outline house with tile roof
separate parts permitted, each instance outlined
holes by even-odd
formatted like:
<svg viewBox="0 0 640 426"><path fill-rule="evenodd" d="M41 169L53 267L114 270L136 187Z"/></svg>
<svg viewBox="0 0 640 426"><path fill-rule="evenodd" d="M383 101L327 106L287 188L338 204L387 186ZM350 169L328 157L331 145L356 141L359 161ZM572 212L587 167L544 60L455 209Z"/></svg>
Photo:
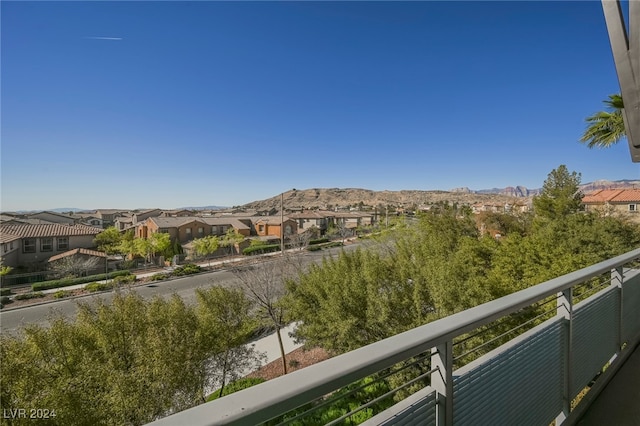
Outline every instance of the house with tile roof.
<svg viewBox="0 0 640 426"><path fill-rule="evenodd" d="M608 215L614 214L627 216L635 221L640 222L640 189L602 189L587 194L582 198L582 203L586 211L597 211L603 214Z"/></svg>
<svg viewBox="0 0 640 426"><path fill-rule="evenodd" d="M129 212L124 210L110 209L99 209L94 212L96 216L103 221L103 226L106 228L114 225L115 220L119 217L124 216Z"/></svg>
<svg viewBox="0 0 640 426"><path fill-rule="evenodd" d="M240 235L249 236L251 227L236 218L207 218L191 216L192 217L151 217L142 222L135 224L135 236L139 238L148 238L154 233L168 233L173 241L177 241L181 244L186 244L194 239L212 235L217 236L224 236L229 229L235 229Z"/></svg>
<svg viewBox="0 0 640 426"><path fill-rule="evenodd" d="M41 220L41 221L50 223L67 224L73 224L77 222L73 217L69 215L52 212L47 211L43 211L28 215L28 218Z"/></svg>
<svg viewBox="0 0 640 426"><path fill-rule="evenodd" d="M373 226L373 215L369 213L352 211L354 212L337 212L333 213L335 220L336 224L343 226L349 229L354 229L363 226Z"/></svg>
<svg viewBox="0 0 640 426"><path fill-rule="evenodd" d="M257 235L261 237L274 237L281 238L283 226L284 226L284 236L293 235L298 233L296 221L289 217L285 217L281 220L280 216L258 216L253 223Z"/></svg>
<svg viewBox="0 0 640 426"><path fill-rule="evenodd" d="M10 248L13 243L14 250L2 255L4 265L14 267L39 264L43 264L51 257L75 248L91 248L95 246L93 242L96 235L103 231L99 228L82 225L51 224L12 224L2 223L0 227L0 241L8 243Z"/></svg>
<svg viewBox="0 0 640 426"><path fill-rule="evenodd" d="M324 234L329 227L335 223L335 212L327 211L305 211L298 213L287 215L297 223L297 232L301 233L313 228L317 228L320 232L320 234Z"/></svg>

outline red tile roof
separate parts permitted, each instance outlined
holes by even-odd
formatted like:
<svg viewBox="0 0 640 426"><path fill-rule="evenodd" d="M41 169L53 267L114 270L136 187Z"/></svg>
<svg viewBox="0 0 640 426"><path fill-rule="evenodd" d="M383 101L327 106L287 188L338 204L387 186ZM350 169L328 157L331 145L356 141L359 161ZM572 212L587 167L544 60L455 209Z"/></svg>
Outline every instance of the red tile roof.
<svg viewBox="0 0 640 426"><path fill-rule="evenodd" d="M640 189L605 189L603 190L599 190L588 194L583 197L582 202L586 204L591 203L598 204L611 203L640 202Z"/></svg>
<svg viewBox="0 0 640 426"><path fill-rule="evenodd" d="M19 236L3 232L1 232L0 235L0 242L1 244L8 243L12 241L15 241L20 239L21 237Z"/></svg>
<svg viewBox="0 0 640 426"><path fill-rule="evenodd" d="M83 248L77 248L72 250L58 254L49 258L48 262L56 261L65 257L72 256L78 254L82 254L86 255L106 258L108 256L104 252L94 251L96 250L91 250Z"/></svg>
<svg viewBox="0 0 640 426"><path fill-rule="evenodd" d="M640 189L627 189L629 190L624 190L619 194L613 198L612 202L640 202Z"/></svg>
<svg viewBox="0 0 640 426"><path fill-rule="evenodd" d="M84 225L47 224L4 224L0 226L0 234L8 234L18 236L22 238L52 237L69 236L85 236L96 235L103 231L102 229Z"/></svg>

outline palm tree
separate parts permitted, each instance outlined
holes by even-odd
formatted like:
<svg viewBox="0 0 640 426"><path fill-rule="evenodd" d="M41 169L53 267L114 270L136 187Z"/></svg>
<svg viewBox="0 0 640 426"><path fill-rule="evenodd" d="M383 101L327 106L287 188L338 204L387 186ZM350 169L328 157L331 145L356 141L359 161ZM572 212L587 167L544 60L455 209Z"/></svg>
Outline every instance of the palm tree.
<svg viewBox="0 0 640 426"><path fill-rule="evenodd" d="M622 113L622 109L624 108L622 96L618 94L609 95L609 99L604 101L608 111L601 111L585 119L588 126L580 140L580 142L586 143L589 148L599 147L603 148L610 147L626 136L626 132Z"/></svg>

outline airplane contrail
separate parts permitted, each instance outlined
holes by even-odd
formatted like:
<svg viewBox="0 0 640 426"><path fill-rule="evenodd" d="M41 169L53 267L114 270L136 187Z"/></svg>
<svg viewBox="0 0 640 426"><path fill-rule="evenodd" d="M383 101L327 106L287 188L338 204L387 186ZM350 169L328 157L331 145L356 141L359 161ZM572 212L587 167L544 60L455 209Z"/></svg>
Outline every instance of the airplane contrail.
<svg viewBox="0 0 640 426"><path fill-rule="evenodd" d="M103 40L112 40L119 41L124 39L120 37L111 37L93 36L88 36L90 37L85 37L86 39Z"/></svg>

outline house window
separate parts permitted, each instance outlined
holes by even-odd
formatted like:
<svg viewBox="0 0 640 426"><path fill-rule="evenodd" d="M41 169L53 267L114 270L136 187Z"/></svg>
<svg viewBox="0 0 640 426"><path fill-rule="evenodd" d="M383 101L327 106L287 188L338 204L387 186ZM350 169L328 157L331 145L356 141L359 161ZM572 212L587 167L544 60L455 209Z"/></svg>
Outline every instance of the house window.
<svg viewBox="0 0 640 426"><path fill-rule="evenodd" d="M629 204L629 212L637 212L637 205L635 204Z"/></svg>
<svg viewBox="0 0 640 426"><path fill-rule="evenodd" d="M8 250L7 244L3 244L3 251L6 253Z"/></svg>
<svg viewBox="0 0 640 426"><path fill-rule="evenodd" d="M192 234L192 232L191 228L187 228L186 227L185 232L188 238L190 238Z"/></svg>
<svg viewBox="0 0 640 426"><path fill-rule="evenodd" d="M10 242L10 248L9 246L10 250L13 250L14 246L13 247L13 242Z"/></svg>
<svg viewBox="0 0 640 426"><path fill-rule="evenodd" d="M26 253L35 253L36 251L36 239L34 238L23 239L23 252Z"/></svg>
<svg viewBox="0 0 640 426"><path fill-rule="evenodd" d="M160 228L159 231L159 233L169 233L169 229L165 228Z"/></svg>
<svg viewBox="0 0 640 426"><path fill-rule="evenodd" d="M53 251L53 238L42 238L41 241L41 251L44 252Z"/></svg>
<svg viewBox="0 0 640 426"><path fill-rule="evenodd" d="M58 237L57 240L57 250L68 250L69 246L68 237Z"/></svg>
<svg viewBox="0 0 640 426"><path fill-rule="evenodd" d="M258 231L262 233L263 231L264 233L264 225L259 225L258 227Z"/></svg>
<svg viewBox="0 0 640 426"><path fill-rule="evenodd" d="M211 234L214 235L217 233L217 226L212 226L211 229Z"/></svg>
<svg viewBox="0 0 640 426"><path fill-rule="evenodd" d="M202 236L204 233L204 228L202 227L198 227L198 234Z"/></svg>

